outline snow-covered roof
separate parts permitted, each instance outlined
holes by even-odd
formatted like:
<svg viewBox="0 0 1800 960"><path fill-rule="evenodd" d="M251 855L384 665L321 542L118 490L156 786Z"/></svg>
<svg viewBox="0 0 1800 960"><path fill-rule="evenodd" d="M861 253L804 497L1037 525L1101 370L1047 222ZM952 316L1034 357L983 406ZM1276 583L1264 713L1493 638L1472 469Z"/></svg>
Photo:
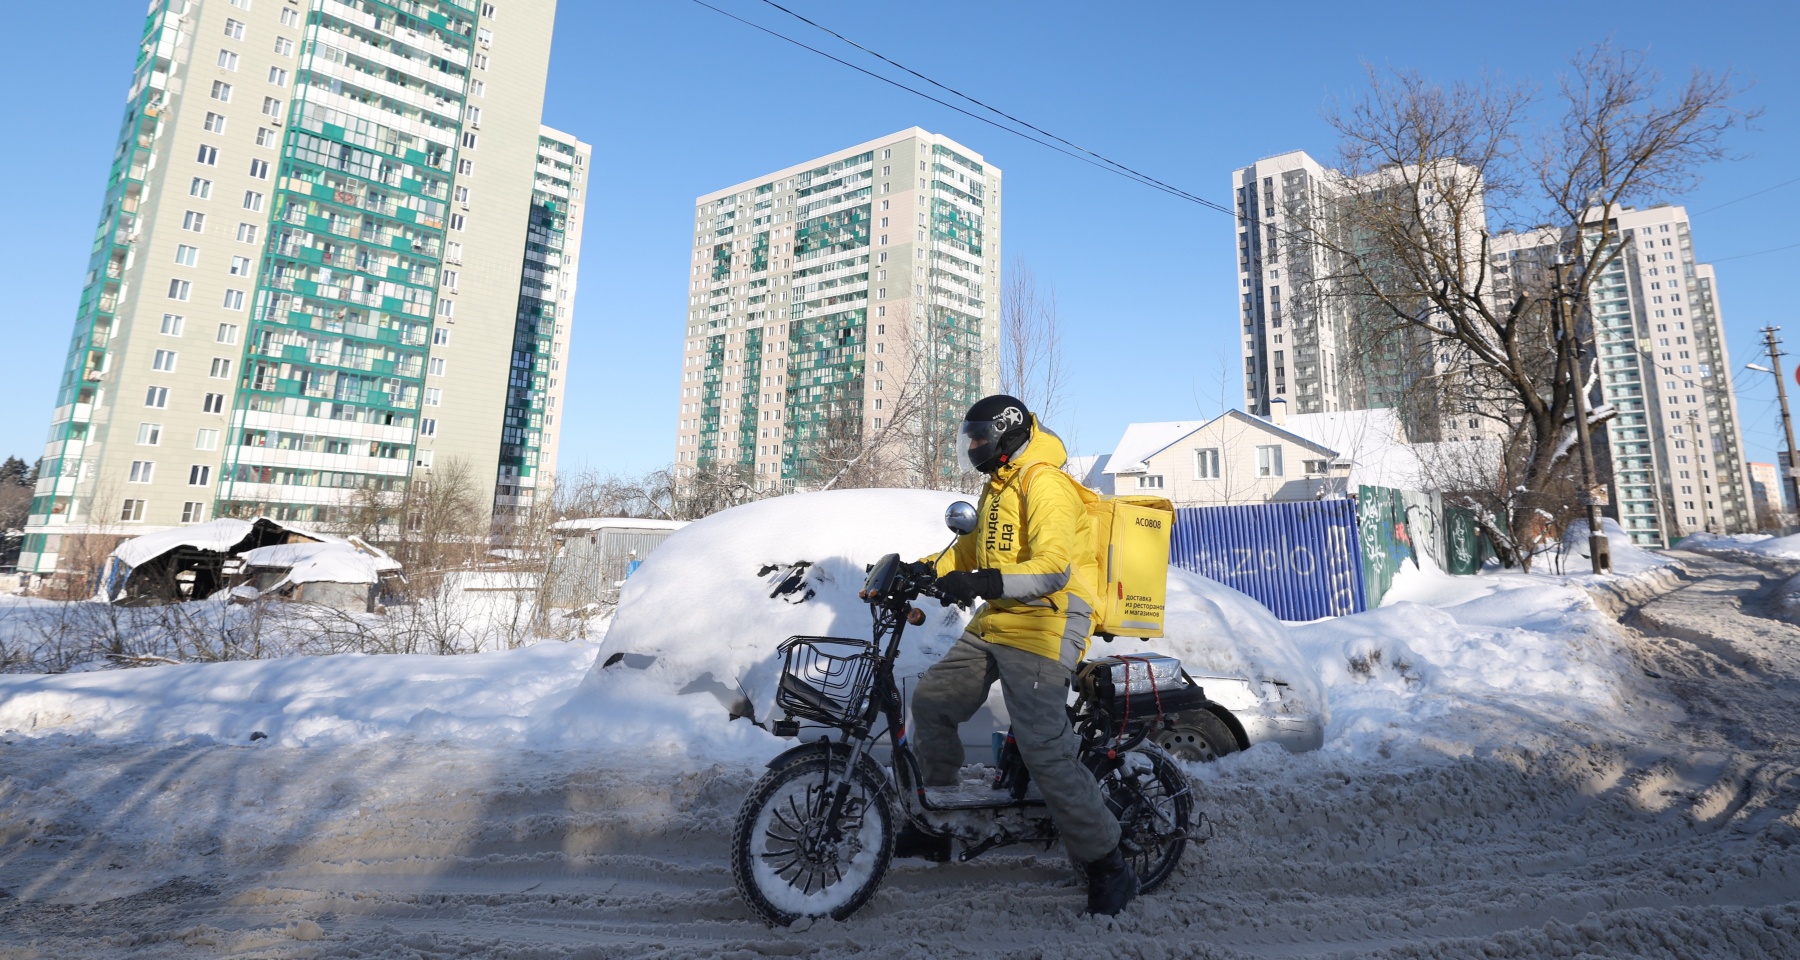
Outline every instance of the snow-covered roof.
<svg viewBox="0 0 1800 960"><path fill-rule="evenodd" d="M113 552L113 556L129 567L137 567L148 561L177 549L186 548L226 552L244 541L252 532L255 522L232 518L221 518L205 523L141 535L122 542Z"/></svg>
<svg viewBox="0 0 1800 960"><path fill-rule="evenodd" d="M1107 464L1102 468L1104 473L1111 475L1140 473L1146 470L1148 459L1201 429L1228 418L1239 420L1256 428L1332 455L1338 453L1330 445L1264 419L1236 410L1230 410L1218 417L1205 421L1182 421L1130 424Z"/></svg>
<svg viewBox="0 0 1800 960"><path fill-rule="evenodd" d="M1106 474L1137 473L1146 469L1145 460L1212 421L1204 420L1185 420L1183 421L1136 423L1129 424L1102 471Z"/></svg>
<svg viewBox="0 0 1800 960"><path fill-rule="evenodd" d="M550 526L552 530L562 531L577 530L622 529L657 530L677 530L687 525L690 521L655 519L599 517L597 518L580 518L560 520Z"/></svg>
<svg viewBox="0 0 1800 960"><path fill-rule="evenodd" d="M1106 473L1106 469L1112 458L1112 454L1104 454L1069 457L1064 470L1084 485L1103 494L1111 494L1115 491L1112 478Z"/></svg>
<svg viewBox="0 0 1800 960"><path fill-rule="evenodd" d="M321 541L279 544L248 550L240 555L247 567L287 568L286 582L299 583L314 582L375 583L382 572L398 571L402 566L382 551L354 538L347 539L317 534L308 535L321 537Z"/></svg>

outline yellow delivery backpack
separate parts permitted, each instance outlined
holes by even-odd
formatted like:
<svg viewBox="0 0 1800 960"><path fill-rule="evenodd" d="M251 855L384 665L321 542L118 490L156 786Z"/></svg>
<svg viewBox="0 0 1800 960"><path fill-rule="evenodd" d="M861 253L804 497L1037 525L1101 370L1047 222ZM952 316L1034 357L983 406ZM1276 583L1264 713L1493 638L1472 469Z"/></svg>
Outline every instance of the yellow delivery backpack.
<svg viewBox="0 0 1800 960"><path fill-rule="evenodd" d="M1074 486L1087 509L1099 579L1094 591L1097 600L1094 633L1101 635L1147 638L1163 636L1170 540L1176 512L1167 498L1136 495L1103 496L1063 473L1063 477ZM1046 462L1030 464L1021 478L1021 495L1027 492L1031 477L1039 466L1062 472Z"/></svg>

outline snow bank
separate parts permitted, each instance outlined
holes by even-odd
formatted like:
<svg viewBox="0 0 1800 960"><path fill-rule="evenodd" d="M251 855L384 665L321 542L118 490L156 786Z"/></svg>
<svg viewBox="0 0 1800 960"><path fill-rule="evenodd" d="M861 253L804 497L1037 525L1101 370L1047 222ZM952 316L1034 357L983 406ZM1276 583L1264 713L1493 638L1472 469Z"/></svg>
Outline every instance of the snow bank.
<svg viewBox="0 0 1800 960"><path fill-rule="evenodd" d="M595 657L596 645L547 643L517 650L460 656L410 655L367 656L356 654L169 666L60 675L0 675L0 731L34 737L72 734L140 741L206 739L245 744L258 732L277 745L312 746L355 743L398 736L494 743L560 743L559 731L542 726L541 717L567 697Z"/></svg>
<svg viewBox="0 0 1800 960"><path fill-rule="evenodd" d="M1630 576L1677 563L1674 559L1657 552L1646 550L1632 542L1629 535L1614 519L1602 517L1602 530L1608 540L1612 574L1622 576ZM1571 522L1565 530L1561 555L1562 573L1579 574L1591 571L1591 559L1589 551L1589 528L1585 519Z"/></svg>
<svg viewBox="0 0 1800 960"><path fill-rule="evenodd" d="M1575 578L1507 573L1460 577L1408 566L1401 572L1381 609L1292 628L1295 643L1317 671L1329 712L1325 749L1361 756L1413 749L1461 757L1503 745L1537 744L1549 748L1567 739L1571 726L1611 738L1638 736L1667 718L1666 708L1648 692L1637 669L1621 649L1610 621L1598 612Z"/></svg>
<svg viewBox="0 0 1800 960"><path fill-rule="evenodd" d="M1724 536L1707 533L1694 533L1684 538L1675 545L1676 549L1695 551L1747 562L1778 560L1800 560L1800 534L1774 538L1765 534L1743 534Z"/></svg>

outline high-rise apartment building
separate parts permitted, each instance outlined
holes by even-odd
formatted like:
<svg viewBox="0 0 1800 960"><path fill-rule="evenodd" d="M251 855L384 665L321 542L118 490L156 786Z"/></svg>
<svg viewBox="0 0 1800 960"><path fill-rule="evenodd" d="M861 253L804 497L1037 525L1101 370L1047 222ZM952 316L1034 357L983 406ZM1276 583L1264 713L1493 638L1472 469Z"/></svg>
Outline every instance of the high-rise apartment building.
<svg viewBox="0 0 1800 960"><path fill-rule="evenodd" d="M1712 266L1697 261L1685 208L1663 204L1646 209L1623 208L1615 216L1615 238L1625 249L1593 284L1589 307L1603 402L1617 412L1606 424L1598 453L1610 461L1611 499L1618 520L1636 543L1665 546L1687 534L1702 531L1736 533L1756 528L1719 298ZM1498 298L1508 297L1521 260L1545 263L1564 238L1555 230L1495 236L1491 249Z"/></svg>
<svg viewBox="0 0 1800 960"><path fill-rule="evenodd" d="M1416 390L1421 382L1444 373L1461 360L1461 352L1416 328L1396 328L1390 318L1359 318L1355 298L1338 296L1331 257L1321 240L1333 240L1332 207L1354 191L1380 189L1383 173L1350 179L1324 167L1301 150L1261 159L1233 173L1237 225L1240 327L1245 367L1245 410L1267 418L1272 400L1284 400L1290 413L1302 414L1373 408L1403 408L1402 420L1414 441L1478 439L1492 431L1492 424L1420 401L1436 392ZM1465 210L1463 228L1485 233L1485 214L1478 203ZM1455 164L1444 176L1445 181L1479 183L1479 173ZM1378 338L1369 332L1379 326L1386 331Z"/></svg>
<svg viewBox="0 0 1800 960"><path fill-rule="evenodd" d="M896 414L931 426L997 388L1001 172L973 151L943 136L912 128L700 196L696 202L675 457L678 476L731 470L760 489L804 487L830 478L834 455L895 427Z"/></svg>
<svg viewBox="0 0 1800 960"><path fill-rule="evenodd" d="M1752 509L1758 530L1773 530L1782 528L1786 497L1780 478L1780 471L1774 463L1750 462L1745 465L1749 478Z"/></svg>
<svg viewBox="0 0 1800 960"><path fill-rule="evenodd" d="M334 524L367 492L388 494L453 459L466 462L476 498L503 511L518 506L554 459L558 369L566 359L586 146L540 125L555 0L157 0L150 5L27 532L20 569L52 573L68 537L88 533L137 533L229 514Z"/></svg>

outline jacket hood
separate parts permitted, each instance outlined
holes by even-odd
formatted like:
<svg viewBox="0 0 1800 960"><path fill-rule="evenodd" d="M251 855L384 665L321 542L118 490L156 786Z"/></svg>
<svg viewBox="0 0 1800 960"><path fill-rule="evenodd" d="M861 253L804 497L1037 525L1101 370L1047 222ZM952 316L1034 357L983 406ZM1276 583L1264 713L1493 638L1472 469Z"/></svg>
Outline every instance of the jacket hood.
<svg viewBox="0 0 1800 960"><path fill-rule="evenodd" d="M1035 462L1043 462L1060 469L1067 463L1067 453L1065 445L1055 433L1044 427L1034 414L1032 418L1032 438L1016 457L996 471L994 478L1003 483L1007 481L1025 466Z"/></svg>

